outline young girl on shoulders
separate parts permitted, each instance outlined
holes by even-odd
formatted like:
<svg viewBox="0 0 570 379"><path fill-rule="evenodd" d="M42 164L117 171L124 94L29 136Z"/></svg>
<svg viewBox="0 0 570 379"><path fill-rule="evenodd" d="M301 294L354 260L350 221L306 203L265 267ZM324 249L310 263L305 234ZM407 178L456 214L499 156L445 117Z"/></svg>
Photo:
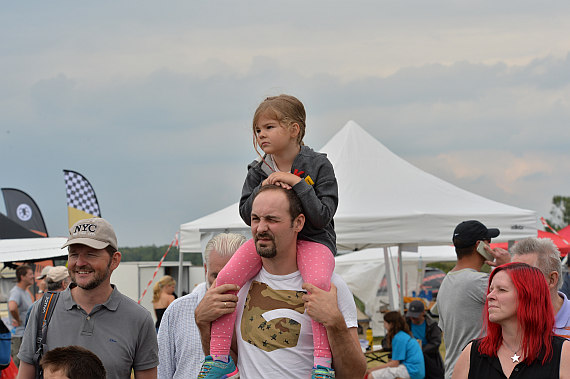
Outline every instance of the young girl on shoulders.
<svg viewBox="0 0 570 379"><path fill-rule="evenodd" d="M332 165L325 154L316 152L303 144L306 114L303 104L295 97L288 95L281 95L267 98L258 106L253 119L253 145L260 158L251 163L243 186L239 210L243 220L250 226L253 199L263 184L273 184L294 191L301 201L306 221L305 225L298 236L297 265L304 281L327 291L330 290L331 279L334 268L334 256L336 252L336 237L333 220L338 204L338 186ZM261 259L256 251L254 239L250 239L238 250L217 277L217 286L228 283L242 287L246 282L257 274L261 268ZM230 362L229 352L236 316L234 312L220 318L212 323L210 351L212 359L205 362ZM312 320L314 349L314 360L313 377L333 378L332 357L325 327ZM218 378L222 376L209 375L203 378ZM223 375L236 374L232 372ZM258 147L264 154L260 154Z"/></svg>

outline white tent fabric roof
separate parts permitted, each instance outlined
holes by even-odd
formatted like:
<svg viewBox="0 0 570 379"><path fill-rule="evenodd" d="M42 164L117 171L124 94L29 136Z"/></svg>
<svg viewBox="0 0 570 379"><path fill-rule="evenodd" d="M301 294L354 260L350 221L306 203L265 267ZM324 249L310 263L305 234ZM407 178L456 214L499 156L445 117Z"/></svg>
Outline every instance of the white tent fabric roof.
<svg viewBox="0 0 570 379"><path fill-rule="evenodd" d="M500 241L514 240L536 235L538 224L535 212L514 207L490 200L459 188L419 169L397 156L353 121L349 121L321 150L327 154L334 167L339 185L339 206L335 216L338 250L359 250L373 247L392 246L400 244L439 245L451 243L451 234L457 224L463 220L476 219L491 227L498 227L502 234L495 240ZM180 225L180 248L182 252L202 252L206 240L215 232L234 231L248 234L248 227L240 218L237 203L192 222Z"/></svg>
<svg viewBox="0 0 570 379"><path fill-rule="evenodd" d="M537 219L534 211L521 209L493 201L459 188L417 168L393 153L353 121L349 121L321 150L327 154L335 169L339 185L339 205L335 222L339 248L351 250L405 243L416 243L420 245L450 244L452 232L457 224L463 220L476 219L491 227L498 227L502 232L497 240L516 240L527 236L536 235Z"/></svg>
<svg viewBox="0 0 570 379"><path fill-rule="evenodd" d="M402 256L402 262L403 280L399 280L399 273L397 257L398 249L394 247L388 247L388 260L390 265L386 265L383 248L373 248L335 256L335 272L342 277L349 287L352 293L364 303L367 313L372 319L374 334L380 336L382 328L382 317L379 312L381 305L395 304L394 299L390 300L388 293L378 296L378 291L386 273L388 267L392 278L390 285L393 292L398 292L396 283L402 283L404 296L412 296L412 291L419 291L424 275L425 268L428 263L445 261L452 262L456 260L456 255L454 247L450 245L442 246L419 246L417 252L411 252L403 251ZM392 296L398 297L397 293Z"/></svg>
<svg viewBox="0 0 570 379"><path fill-rule="evenodd" d="M384 276L386 267L383 249L379 248L372 248L341 255L335 257L335 272L340 275L348 285L354 295L364 302L370 315L374 313L372 309L376 303L376 294ZM405 296L410 296L412 290L416 290L421 283L425 265L432 262L453 262L457 258L454 247L450 245L443 246L419 246L417 252L402 252L402 259L405 278L404 282ZM397 248L389 247L389 255L395 261L397 257ZM397 261L393 262L392 275L398 276Z"/></svg>
<svg viewBox="0 0 570 379"><path fill-rule="evenodd" d="M39 260L52 258L67 255L67 250L61 248L68 239L64 237L52 237L48 238L37 238L15 239L0 239L0 262L9 262L29 260Z"/></svg>
<svg viewBox="0 0 570 379"><path fill-rule="evenodd" d="M451 262L456 261L457 257L455 252L455 248L451 245L443 245L441 246L419 246L417 252L412 252L404 251L402 254L402 260L408 262L421 262L425 263L440 262ZM373 249L366 249L336 256L335 260L337 268L340 265L349 265L357 263L372 263L377 262L384 263L383 249L375 248ZM396 254L395 248L391 253Z"/></svg>

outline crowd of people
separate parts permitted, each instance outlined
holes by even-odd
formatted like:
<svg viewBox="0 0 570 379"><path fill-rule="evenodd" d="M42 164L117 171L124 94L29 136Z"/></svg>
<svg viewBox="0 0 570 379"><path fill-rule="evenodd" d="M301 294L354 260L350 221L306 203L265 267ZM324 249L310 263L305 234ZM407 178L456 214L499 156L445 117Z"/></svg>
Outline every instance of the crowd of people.
<svg viewBox="0 0 570 379"><path fill-rule="evenodd" d="M346 283L333 272L336 241L333 218L338 204L338 188L333 168L325 154L315 152L303 143L306 113L302 103L293 96L281 95L264 99L253 116L253 141L258 158L249 165L240 200L239 214L250 227L252 239L233 233L219 233L208 242L203 255L205 280L189 294L176 299L174 278L165 276L155 284L152 302L157 322L146 309L122 294L111 282L111 275L122 259L112 225L102 218L83 219L71 227L67 243L68 267L47 267L37 279L45 282L45 292L35 304L27 289L34 281L32 269L24 264L16 270L17 283L10 293L9 311L14 333L12 347L19 364L19 378L131 378L200 378L204 379L259 378L411 378L569 378L570 370L570 300L560 290L563 280L560 254L551 241L530 238L517 242L510 251L490 247L490 241L501 233L474 220L460 222L452 233L458 262L442 281L435 308L439 321L432 320L422 301L411 301L405 314L393 311L384 314L385 337L383 346L392 353L390 362L368 369L357 332L357 315L355 301ZM485 262L494 268L490 275L481 271ZM445 345L445 363L440 354L442 339Z"/></svg>

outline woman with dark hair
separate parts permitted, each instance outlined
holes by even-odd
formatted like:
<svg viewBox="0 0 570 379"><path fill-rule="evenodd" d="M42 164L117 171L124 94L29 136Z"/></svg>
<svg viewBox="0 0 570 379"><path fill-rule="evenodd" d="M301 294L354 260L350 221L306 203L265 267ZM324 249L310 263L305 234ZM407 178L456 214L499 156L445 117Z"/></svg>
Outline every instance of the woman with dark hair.
<svg viewBox="0 0 570 379"><path fill-rule="evenodd" d="M425 370L423 354L418 341L413 338L409 327L403 316L398 311L391 311L384 314L384 326L387 333L386 338L392 349L392 360L385 364L383 364L368 370L366 378L375 379L392 379L396 378L409 379L423 379L425 376Z"/></svg>
<svg viewBox="0 0 570 379"><path fill-rule="evenodd" d="M484 378L489 379L513 377L539 379L570 378L570 343L553 334L554 316L547 284L541 271L524 263L509 263L496 268L490 275L484 317L485 337L472 341L462 352L453 371L452 379L473 378Z"/></svg>

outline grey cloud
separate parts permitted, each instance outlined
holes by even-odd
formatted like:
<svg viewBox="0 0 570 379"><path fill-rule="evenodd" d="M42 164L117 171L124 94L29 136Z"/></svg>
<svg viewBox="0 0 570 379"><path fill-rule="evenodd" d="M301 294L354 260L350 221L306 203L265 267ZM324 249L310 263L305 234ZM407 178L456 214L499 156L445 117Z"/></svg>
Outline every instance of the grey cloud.
<svg viewBox="0 0 570 379"><path fill-rule="evenodd" d="M558 152L557 159L567 159L568 123L570 117L563 95L569 91L565 70L569 58L559 59L546 57L514 69L504 64L485 65L461 62L450 65L435 64L404 68L387 77L368 77L347 81L326 73L311 75L284 67L274 58L257 56L244 74L222 64L209 75L188 74L165 68L157 69L145 76L117 77L90 87L80 78L63 72L41 80L13 94L12 107L0 115L0 159L15 163L3 173L3 186L21 187L35 197L46 216L49 230L65 234L65 202L61 169L68 168L84 173L94 185L105 216L123 225L123 240L126 244L161 243L172 235L179 225L237 201L247 165L255 156L251 143L251 117L256 106L265 96L283 92L299 96L305 103L311 123L307 132L307 143L318 149L349 119L354 119L396 153L443 178L488 197L522 207L538 209L540 203L549 203L553 191L564 189L565 180L557 179L552 189L540 185L550 174L538 171L519 178L520 192L513 194L498 189L496 179L485 174L472 178L459 178L436 162L429 166L421 157L434 156L449 150L474 151L489 150L491 154L503 150L533 152ZM483 171L491 164L473 159L472 163ZM569 169L561 167L561 176L567 175Z"/></svg>

